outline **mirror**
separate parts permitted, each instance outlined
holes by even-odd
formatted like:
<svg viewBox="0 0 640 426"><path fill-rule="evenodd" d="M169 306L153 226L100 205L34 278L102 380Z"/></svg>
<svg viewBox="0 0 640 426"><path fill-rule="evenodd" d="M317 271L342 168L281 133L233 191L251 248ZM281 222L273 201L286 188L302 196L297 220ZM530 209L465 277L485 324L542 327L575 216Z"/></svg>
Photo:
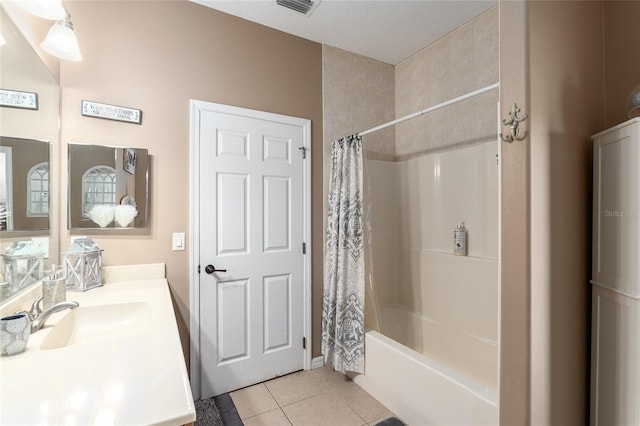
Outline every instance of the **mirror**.
<svg viewBox="0 0 640 426"><path fill-rule="evenodd" d="M45 141L0 136L0 231L49 230L49 143Z"/></svg>
<svg viewBox="0 0 640 426"><path fill-rule="evenodd" d="M126 148L91 145L69 144L69 154L68 223L69 229L104 229L147 228L148 180L148 153L146 149Z"/></svg>
<svg viewBox="0 0 640 426"><path fill-rule="evenodd" d="M0 167L0 197L7 199L8 194L12 196L12 216L0 221L0 253L5 253L7 248L16 241L37 239L38 246L46 252L44 269L48 270L52 264L59 264L58 200L54 187L48 188L48 182L57 182L59 177L57 157L59 150L59 119L60 87L57 81L13 20L14 14L9 12L8 5L3 3L0 7L0 28L6 43L0 47L0 89L37 94L37 109L31 109L0 106L0 162L4 167ZM32 195L39 203L29 206L26 202L30 185L28 178L30 170L34 177L40 173L40 188L33 187ZM0 296L0 304L11 298L30 286ZM30 169L39 164L39 168Z"/></svg>

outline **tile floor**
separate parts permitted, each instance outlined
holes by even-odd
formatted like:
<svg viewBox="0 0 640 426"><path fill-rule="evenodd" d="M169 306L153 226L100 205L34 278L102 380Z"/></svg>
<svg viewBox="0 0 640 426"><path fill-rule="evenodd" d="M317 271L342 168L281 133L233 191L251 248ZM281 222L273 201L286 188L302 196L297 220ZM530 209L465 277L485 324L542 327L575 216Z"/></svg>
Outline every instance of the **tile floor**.
<svg viewBox="0 0 640 426"><path fill-rule="evenodd" d="M231 397L242 420L246 426L327 426L355 426L372 425L395 415L355 383L341 373L336 373L330 365L317 369L295 373L232 392Z"/></svg>

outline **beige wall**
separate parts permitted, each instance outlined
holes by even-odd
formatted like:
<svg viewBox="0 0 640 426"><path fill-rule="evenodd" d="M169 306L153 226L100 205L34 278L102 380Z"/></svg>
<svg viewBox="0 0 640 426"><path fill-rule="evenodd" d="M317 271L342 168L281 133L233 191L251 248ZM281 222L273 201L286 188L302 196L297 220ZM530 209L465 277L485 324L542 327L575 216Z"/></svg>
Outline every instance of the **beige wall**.
<svg viewBox="0 0 640 426"><path fill-rule="evenodd" d="M588 280L590 272L592 134L626 120L622 107L632 87L638 84L639 2L608 1L578 1L500 1L501 90L502 116L506 116L506 105L516 100L531 117L524 127L530 129L530 137L521 142L503 145L502 229L503 233L501 347L501 424L584 424L588 423L590 299Z"/></svg>
<svg viewBox="0 0 640 426"><path fill-rule="evenodd" d="M501 143L501 210L500 331L499 339L500 355L499 381L500 391L499 395L500 425L530 425L530 246L529 216L530 212L530 167L529 160L530 138L525 137L517 143ZM525 0L515 1L501 0L499 4L500 72L500 118L507 117L513 103L517 102L525 111L529 110L527 91L528 39L527 4ZM523 130L527 130L529 122L525 122Z"/></svg>
<svg viewBox="0 0 640 426"><path fill-rule="evenodd" d="M79 63L65 62L61 63L63 152L67 153L65 143L72 142L147 148L150 155L150 227L147 232L132 234L115 233L94 235L94 239L104 251L104 265L165 262L185 355L189 359L189 286L188 251L171 251L171 233L189 231L189 99L197 99L312 119L313 309L313 356L319 355L322 282L322 124L321 45L223 14L190 2L180 1L147 2L125 1L93 1L89 2L67 2L79 39L84 61ZM80 116L80 104L83 99L137 108L143 111L142 126ZM62 231L62 248L68 247L70 232ZM62 169L66 169L66 155L60 155ZM66 205L66 194L62 193L61 205ZM66 175L61 181L61 188L66 188ZM60 228L67 229L63 220Z"/></svg>
<svg viewBox="0 0 640 426"><path fill-rule="evenodd" d="M605 67L605 94L606 116L606 128L612 127L627 120L628 116L625 110L627 99L632 89L640 85L640 1L622 1L606 0L604 4L604 35Z"/></svg>
<svg viewBox="0 0 640 426"><path fill-rule="evenodd" d="M581 1L547 2L531 1L529 5L530 49L529 71L530 75L531 187L531 425L587 424L588 420L590 295L589 291L591 215L591 169L592 147L590 136L604 128L604 99L602 3Z"/></svg>

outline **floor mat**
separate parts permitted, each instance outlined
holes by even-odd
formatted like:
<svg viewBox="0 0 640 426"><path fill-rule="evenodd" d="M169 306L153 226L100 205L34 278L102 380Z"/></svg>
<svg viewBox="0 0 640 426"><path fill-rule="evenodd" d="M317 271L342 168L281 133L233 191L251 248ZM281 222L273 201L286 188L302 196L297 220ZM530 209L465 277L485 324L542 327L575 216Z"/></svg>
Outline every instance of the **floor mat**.
<svg viewBox="0 0 640 426"><path fill-rule="evenodd" d="M390 417L376 424L375 426L407 426L402 421L395 417Z"/></svg>
<svg viewBox="0 0 640 426"><path fill-rule="evenodd" d="M195 426L244 426L240 418L232 399L228 393L227 393L195 402L196 416Z"/></svg>

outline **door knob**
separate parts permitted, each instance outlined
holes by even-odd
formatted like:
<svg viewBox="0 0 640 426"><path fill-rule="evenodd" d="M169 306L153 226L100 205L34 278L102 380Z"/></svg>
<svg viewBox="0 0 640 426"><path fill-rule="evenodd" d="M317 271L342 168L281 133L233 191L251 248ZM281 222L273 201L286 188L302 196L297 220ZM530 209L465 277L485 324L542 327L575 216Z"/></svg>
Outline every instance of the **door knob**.
<svg viewBox="0 0 640 426"><path fill-rule="evenodd" d="M212 274L216 272L227 272L227 270L225 269L217 269L212 265L210 264L205 267L205 272L208 274Z"/></svg>

